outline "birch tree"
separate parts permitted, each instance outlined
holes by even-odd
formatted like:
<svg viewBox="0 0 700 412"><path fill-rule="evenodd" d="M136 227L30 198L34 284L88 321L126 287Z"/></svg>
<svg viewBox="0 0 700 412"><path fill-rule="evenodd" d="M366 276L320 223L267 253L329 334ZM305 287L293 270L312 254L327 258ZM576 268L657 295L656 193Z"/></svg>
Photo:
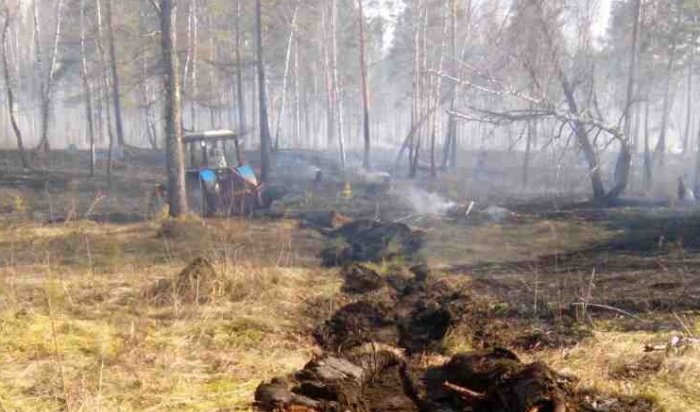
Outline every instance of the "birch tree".
<svg viewBox="0 0 700 412"><path fill-rule="evenodd" d="M3 18L2 37L0 40L2 43L1 48L3 69L8 109L10 119L13 131L15 135L21 163L23 168L30 169L31 165L28 157L25 151L22 132L19 126L16 116L16 105L13 88L13 81L10 68L8 54L7 40L12 15L7 4L3 4Z"/></svg>

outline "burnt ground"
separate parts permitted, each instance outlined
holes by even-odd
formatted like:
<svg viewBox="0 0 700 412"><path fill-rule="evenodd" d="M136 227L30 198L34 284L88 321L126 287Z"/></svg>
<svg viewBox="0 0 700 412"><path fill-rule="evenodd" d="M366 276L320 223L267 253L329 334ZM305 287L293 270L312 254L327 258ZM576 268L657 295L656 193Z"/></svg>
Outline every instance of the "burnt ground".
<svg viewBox="0 0 700 412"><path fill-rule="evenodd" d="M551 213L550 219L566 222L576 221L603 226L612 234L603 241L586 245L578 250L552 254L541 253L541 257L445 267L420 278L398 265L376 267L357 265L346 266L342 273L348 302L313 333L321 347L360 367L367 361L357 360L357 351L365 355L369 344L372 357L390 357L385 366L375 366L368 381L356 380L349 396L342 387L330 395L326 393L318 405L318 394L307 390L314 386L339 388L316 376L311 384L294 376L285 388L311 402L304 404L312 410L385 410L558 411L562 410L599 411L603 410L642 411L661 410L652 397L613 395L578 387L575 377L560 375L541 363L526 364L504 347L523 352L535 352L546 349L573 347L591 335L593 320L609 320L615 329L669 331L679 329L678 314L693 317L700 309L700 287L697 230L700 220L692 211L651 208L575 210ZM617 379L633 379L660 372L660 358L648 357L622 366L610 373ZM474 349L442 360L427 368L421 363L425 356L446 355L445 342L458 333ZM527 224L538 217L521 213L513 224ZM356 399L356 403L344 404L346 398ZM446 387L445 382L457 384Z"/></svg>
<svg viewBox="0 0 700 412"><path fill-rule="evenodd" d="M353 181L353 198L347 202L338 196L344 185L331 179L318 186L298 179L291 183L299 187L274 212L252 220L252 225L281 216L305 218L302 213L329 212L320 224L311 218L309 227L321 226L332 230L352 219L379 219L393 224L397 233L407 233L397 221L422 228L429 263L439 257L440 269L419 279L408 267L417 251L410 235L407 242L392 242L379 235L377 244L388 247L388 254L376 254L374 248L362 248L364 242L347 242L347 234L339 235L333 245L359 252L360 260L376 260L372 275L358 278L346 276L343 294L338 296L334 313L315 316L322 321L313 333L321 349L363 367L362 352L368 345L379 344L390 353L399 352L398 359L388 355L386 374L373 375L372 384L361 382L359 395L378 400L396 398L397 406L378 407L374 410L436 410L425 406L431 395L420 386L432 366L441 369L452 360L451 341L457 338L475 353L474 361L487 357L494 347L505 347L519 354L574 347L591 335L592 323L600 319L613 321L615 329L642 330L678 330L677 314L694 317L700 308L700 282L697 275L700 264L699 216L691 210L663 208L653 205L618 208L594 209L560 199L511 203L507 198L502 202L518 216L503 222L494 222L475 214L465 221L435 216L404 219L415 213L395 189L363 180ZM157 165L136 172L134 168L118 169L111 181L103 175L86 180L85 171L57 166L47 171L0 173L0 189L6 194L0 207L8 217L25 209L36 221L49 221L54 216L65 217L78 210L73 217L120 223L149 218L149 191L162 177ZM602 410L594 404L625 405L610 410L657 410L655 404L644 396L628 398L573 388L554 371L538 369L519 359L507 376L543 375L557 381L557 394L578 410ZM542 242L550 229L576 228L555 242ZM634 365L618 372L621 378L647 372ZM508 379L496 377L482 395L501 393L497 383ZM106 195L89 215L85 213L101 192ZM476 407L458 396L456 409ZM397 258L399 266L387 266L385 260ZM471 380L459 386L474 390ZM287 387L301 383L293 376ZM479 259L454 259L474 255ZM28 203L17 205L16 198ZM452 248L444 257L445 246ZM454 199L463 203L470 198ZM399 258L405 252L409 260ZM494 232L503 239L493 239Z"/></svg>
<svg viewBox="0 0 700 412"><path fill-rule="evenodd" d="M452 266L449 272L466 274L475 280L471 286L482 293L489 294L513 307L530 308L538 315L559 314L569 311L572 304L591 303L610 306L639 315L654 315L700 310L700 255L700 215L690 210L639 209L603 210L570 212L558 219L584 219L607 227L614 235L607 241L574 251L544 255L535 259ZM600 315L620 315L605 309ZM600 308L589 308L599 313Z"/></svg>
<svg viewBox="0 0 700 412"><path fill-rule="evenodd" d="M342 269L347 303L316 329L313 335L325 353L291 376L262 383L256 391L256 404L261 410L354 411L543 411L595 411L595 400L605 399L626 411L651 411L657 409L653 400L646 398L623 397L575 390L575 378L558 374L541 362L527 363L505 347L515 347L521 350L535 349L544 345L570 346L586 335L571 321L534 322L497 308L488 297L477 295L463 275L426 274L421 266L408 270L395 265L381 274L369 266L354 264ZM478 349L446 357L444 343L450 333L458 333ZM545 333L534 333L534 325L546 329ZM437 360L425 363L431 355Z"/></svg>

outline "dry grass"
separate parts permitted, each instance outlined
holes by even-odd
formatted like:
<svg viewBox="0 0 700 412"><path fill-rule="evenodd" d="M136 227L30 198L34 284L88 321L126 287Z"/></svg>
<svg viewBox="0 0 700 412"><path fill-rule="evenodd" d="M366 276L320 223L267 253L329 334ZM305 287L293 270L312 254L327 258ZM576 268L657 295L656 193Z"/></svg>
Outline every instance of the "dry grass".
<svg viewBox="0 0 700 412"><path fill-rule="evenodd" d="M13 217L0 221L0 360L0 410L23 411L76 411L249 410L254 389L260 381L301 367L315 350L309 334L310 326L331 313L341 282L334 272L319 269L316 253L324 241L311 231L300 230L294 221L237 220L203 221L195 219L178 222L178 236L157 236L164 226L158 221L119 225L104 225L83 221L54 225L43 225ZM569 349L550 349L522 356L542 359L557 369L579 377L581 386L613 393L652 396L666 411L700 411L700 353L662 355L659 370L642 370L636 378L618 372L644 360L643 345L651 341L664 343L672 332L625 332L598 324L594 336ZM612 234L600 226L577 222L537 221L476 227L453 225L436 226L430 233L427 252L432 264L470 264L482 261L524 260L580 248L608 239ZM228 287L206 304L190 304L176 300L161 307L144 299L144 294L158 279L175 277L187 263L200 255L209 258ZM454 330L444 344L451 352L471 349L463 331ZM695 332L700 334L700 323L695 322Z"/></svg>
<svg viewBox="0 0 700 412"><path fill-rule="evenodd" d="M259 234L247 223L233 221L206 226L211 239L199 245L194 239L157 239L158 224L107 226L83 222L65 225L39 226L29 223L6 225L2 231L4 264L0 271L0 350L4 366L0 374L0 406L4 410L32 411L201 410L247 410L258 381L301 367L314 349L307 328L314 322L308 304L331 299L340 287L337 277L294 260L301 252L289 243L295 229L287 224L261 223ZM176 302L167 306L152 305L141 296L157 279L175 276L193 255L207 254L230 286L228 293L205 305ZM243 248L247 253L232 251Z"/></svg>
<svg viewBox="0 0 700 412"><path fill-rule="evenodd" d="M660 353L644 353L644 345L648 343L667 343L673 333L626 332L602 331L571 349L544 352L536 356L560 371L576 376L580 379L579 387L590 388L610 393L632 396L647 396L655 400L662 409L669 412L700 411L700 349L689 348L682 352Z"/></svg>

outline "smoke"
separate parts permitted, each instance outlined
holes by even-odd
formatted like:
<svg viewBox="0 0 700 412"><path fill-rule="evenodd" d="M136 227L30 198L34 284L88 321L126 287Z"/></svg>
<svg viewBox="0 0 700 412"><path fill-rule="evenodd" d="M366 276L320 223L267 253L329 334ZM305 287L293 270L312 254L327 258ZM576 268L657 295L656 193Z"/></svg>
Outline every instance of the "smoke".
<svg viewBox="0 0 700 412"><path fill-rule="evenodd" d="M403 197L410 202L416 213L421 214L427 214L438 215L445 214L450 209L455 207L456 203L447 200L441 196L435 193L431 193L413 186L406 186L399 189L398 193Z"/></svg>

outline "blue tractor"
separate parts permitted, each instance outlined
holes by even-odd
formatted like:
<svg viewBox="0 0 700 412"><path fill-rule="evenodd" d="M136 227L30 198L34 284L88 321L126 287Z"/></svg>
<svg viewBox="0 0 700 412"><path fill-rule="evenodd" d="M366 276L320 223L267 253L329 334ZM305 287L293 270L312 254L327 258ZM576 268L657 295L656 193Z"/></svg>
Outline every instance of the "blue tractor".
<svg viewBox="0 0 700 412"><path fill-rule="evenodd" d="M222 217L247 215L258 209L268 207L270 203L264 200L263 193L264 185L259 182L251 166L243 163L239 143L243 134L227 130L213 130L211 131L186 133L183 141L188 159L188 166L186 172L186 184L189 203L193 211L197 211L204 217ZM233 163L229 157L236 158ZM231 150L236 154L231 156Z"/></svg>

